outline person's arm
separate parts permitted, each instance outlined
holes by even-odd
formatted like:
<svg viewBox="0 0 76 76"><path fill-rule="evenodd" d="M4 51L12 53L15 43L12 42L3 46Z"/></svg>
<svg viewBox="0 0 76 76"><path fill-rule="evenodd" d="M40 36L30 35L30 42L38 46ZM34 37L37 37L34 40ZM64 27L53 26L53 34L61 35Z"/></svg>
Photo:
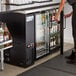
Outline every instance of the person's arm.
<svg viewBox="0 0 76 76"><path fill-rule="evenodd" d="M61 0L58 11L55 16L55 20L58 21L58 18L64 6L65 2L65 0Z"/></svg>

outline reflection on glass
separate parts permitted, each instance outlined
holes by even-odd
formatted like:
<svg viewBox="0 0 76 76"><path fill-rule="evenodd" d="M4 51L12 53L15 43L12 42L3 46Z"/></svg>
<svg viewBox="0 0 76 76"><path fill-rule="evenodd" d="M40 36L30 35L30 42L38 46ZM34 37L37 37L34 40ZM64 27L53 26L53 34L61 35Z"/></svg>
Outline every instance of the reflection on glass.
<svg viewBox="0 0 76 76"><path fill-rule="evenodd" d="M44 22L45 24L45 20L44 17L45 19L45 14L37 14L36 17L36 50L43 49L45 49L45 27Z"/></svg>
<svg viewBox="0 0 76 76"><path fill-rule="evenodd" d="M47 13L37 13L36 16L36 58L38 58L42 56L47 54L48 52L49 54L48 45L48 38L47 37L48 33L47 29L48 29L46 21L47 21L46 14Z"/></svg>

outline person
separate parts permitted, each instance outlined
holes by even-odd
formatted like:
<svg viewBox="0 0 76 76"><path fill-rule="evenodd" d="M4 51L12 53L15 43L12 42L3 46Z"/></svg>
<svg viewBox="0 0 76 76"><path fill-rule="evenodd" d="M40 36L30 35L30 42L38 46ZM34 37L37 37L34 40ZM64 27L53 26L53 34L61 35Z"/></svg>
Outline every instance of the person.
<svg viewBox="0 0 76 76"><path fill-rule="evenodd" d="M65 18L67 18L71 16L72 16L72 32L74 44L74 49L73 49L71 54L70 55L65 57L66 59L70 59L66 62L71 63L76 63L76 6L75 2L72 6L73 11L68 14L64 15ZM55 16L56 17L54 17L57 22L59 21L58 18L65 4L65 0L61 0L58 11Z"/></svg>

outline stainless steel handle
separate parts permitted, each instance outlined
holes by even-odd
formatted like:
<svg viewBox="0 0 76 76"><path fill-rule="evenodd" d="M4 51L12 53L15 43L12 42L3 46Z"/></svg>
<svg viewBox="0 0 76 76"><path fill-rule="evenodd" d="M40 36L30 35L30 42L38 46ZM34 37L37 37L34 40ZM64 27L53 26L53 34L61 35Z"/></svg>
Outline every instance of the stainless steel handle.
<svg viewBox="0 0 76 76"><path fill-rule="evenodd" d="M66 18L64 18L64 25L63 29L67 28L66 27Z"/></svg>

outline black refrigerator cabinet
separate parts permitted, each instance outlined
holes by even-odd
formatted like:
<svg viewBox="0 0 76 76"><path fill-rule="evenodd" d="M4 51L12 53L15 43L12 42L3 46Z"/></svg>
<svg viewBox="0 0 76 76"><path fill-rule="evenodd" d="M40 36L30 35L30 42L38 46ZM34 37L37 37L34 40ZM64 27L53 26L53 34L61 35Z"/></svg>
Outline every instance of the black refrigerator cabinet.
<svg viewBox="0 0 76 76"><path fill-rule="evenodd" d="M7 23L7 28L8 26L9 32L10 32L13 39L13 48L12 48L7 51L5 51L5 62L6 62L17 65L21 66L26 67L34 63L34 45L35 41L34 34L34 15L30 14L31 15L20 14L22 13L7 12L9 13L1 13L0 16L0 21Z"/></svg>

